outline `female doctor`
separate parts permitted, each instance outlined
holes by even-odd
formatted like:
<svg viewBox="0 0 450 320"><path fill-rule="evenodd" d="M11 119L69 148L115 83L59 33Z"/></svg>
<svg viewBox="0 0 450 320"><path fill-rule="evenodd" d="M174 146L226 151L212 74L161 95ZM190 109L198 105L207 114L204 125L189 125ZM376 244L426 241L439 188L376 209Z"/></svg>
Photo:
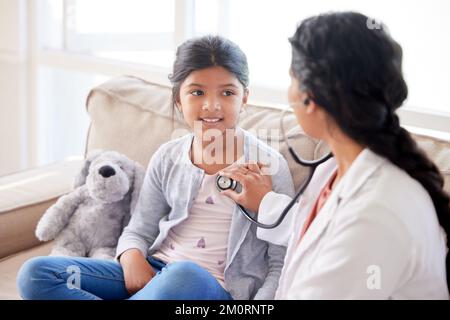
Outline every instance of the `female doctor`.
<svg viewBox="0 0 450 320"><path fill-rule="evenodd" d="M402 75L402 48L392 39L383 26L370 29L369 18L359 13L345 12L320 15L304 20L290 41L292 47L291 80L288 97L300 125L308 136L325 140L335 157L319 166L301 199L289 212L282 224L273 229L258 228L258 237L288 247L284 266L276 295L276 299L449 299L447 274L449 270L446 236L450 231L450 217L449 196L443 191L443 180L437 168L418 147L406 130L401 127L395 111L407 97L407 87ZM291 200L288 196L272 192L270 176L262 174L260 164L244 164L223 170L223 175L240 182L243 188L240 194L230 190L222 191L242 206L258 213L258 222L273 223Z"/></svg>

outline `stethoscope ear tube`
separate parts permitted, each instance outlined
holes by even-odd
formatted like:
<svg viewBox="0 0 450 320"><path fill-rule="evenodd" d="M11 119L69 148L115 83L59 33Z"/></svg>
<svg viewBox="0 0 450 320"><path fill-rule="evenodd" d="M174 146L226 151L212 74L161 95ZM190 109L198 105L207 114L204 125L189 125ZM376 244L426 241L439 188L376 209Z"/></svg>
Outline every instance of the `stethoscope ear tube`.
<svg viewBox="0 0 450 320"><path fill-rule="evenodd" d="M293 149L289 145L288 149L291 155L296 163L303 166L315 168L329 159L333 157L333 155L331 152L326 155L323 157L317 160L307 160L303 159L297 155Z"/></svg>
<svg viewBox="0 0 450 320"><path fill-rule="evenodd" d="M288 111L290 109L286 109L282 111L280 118L280 123L279 123L281 134L283 138L283 140L286 144L289 152L297 164L308 167L314 167L314 168L326 161L332 157L333 157L332 153L330 151L328 154L321 158L317 160L306 160L299 157L293 149L289 142L289 138L286 134L284 127L283 121L284 117Z"/></svg>

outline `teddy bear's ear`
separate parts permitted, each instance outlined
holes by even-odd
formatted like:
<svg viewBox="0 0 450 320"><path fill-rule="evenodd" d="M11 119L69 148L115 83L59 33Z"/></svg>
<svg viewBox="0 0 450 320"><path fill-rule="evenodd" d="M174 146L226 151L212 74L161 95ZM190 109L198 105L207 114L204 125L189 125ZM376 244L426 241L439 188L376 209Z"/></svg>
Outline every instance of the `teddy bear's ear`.
<svg viewBox="0 0 450 320"><path fill-rule="evenodd" d="M137 203L144 178L145 174L145 169L140 163L136 162L135 161L134 179L133 184L133 188L131 196L130 210L131 214L133 213Z"/></svg>
<svg viewBox="0 0 450 320"><path fill-rule="evenodd" d="M89 168L93 160L100 155L103 151L104 150L97 149L95 150L90 151L86 158L82 168L74 180L74 188L78 188L86 183L86 178L89 172Z"/></svg>

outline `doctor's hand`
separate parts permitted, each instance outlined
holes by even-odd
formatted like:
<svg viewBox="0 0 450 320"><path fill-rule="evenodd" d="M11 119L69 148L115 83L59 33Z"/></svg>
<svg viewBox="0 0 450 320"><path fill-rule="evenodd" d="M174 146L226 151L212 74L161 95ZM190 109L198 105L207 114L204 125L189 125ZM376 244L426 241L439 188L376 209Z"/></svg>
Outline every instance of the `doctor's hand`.
<svg viewBox="0 0 450 320"><path fill-rule="evenodd" d="M245 208L253 212L257 213L261 202L265 195L272 190L272 183L271 176L267 174L264 174L266 165L259 163L248 163L244 164L236 164L226 168L219 172L219 174L232 179L238 182L242 185L242 191L239 193L230 189L221 191L222 194L227 196Z"/></svg>

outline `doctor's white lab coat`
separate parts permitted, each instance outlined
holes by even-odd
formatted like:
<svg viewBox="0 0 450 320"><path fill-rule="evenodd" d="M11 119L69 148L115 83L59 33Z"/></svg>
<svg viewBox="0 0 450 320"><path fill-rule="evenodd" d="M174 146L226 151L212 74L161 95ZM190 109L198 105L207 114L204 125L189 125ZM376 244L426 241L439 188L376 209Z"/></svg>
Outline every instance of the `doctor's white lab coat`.
<svg viewBox="0 0 450 320"><path fill-rule="evenodd" d="M281 225L274 229L257 228L258 238L288 247L284 265L275 299L449 299L449 293L446 282L445 258L447 250L444 231L439 224L435 210L429 194L419 183L389 161L365 148L336 186L301 240L299 238L303 224L322 189L336 169L335 159L328 160L317 169L311 182L298 204L293 207ZM258 220L264 223L273 223L291 199L287 196L271 192L264 197L259 209Z"/></svg>

